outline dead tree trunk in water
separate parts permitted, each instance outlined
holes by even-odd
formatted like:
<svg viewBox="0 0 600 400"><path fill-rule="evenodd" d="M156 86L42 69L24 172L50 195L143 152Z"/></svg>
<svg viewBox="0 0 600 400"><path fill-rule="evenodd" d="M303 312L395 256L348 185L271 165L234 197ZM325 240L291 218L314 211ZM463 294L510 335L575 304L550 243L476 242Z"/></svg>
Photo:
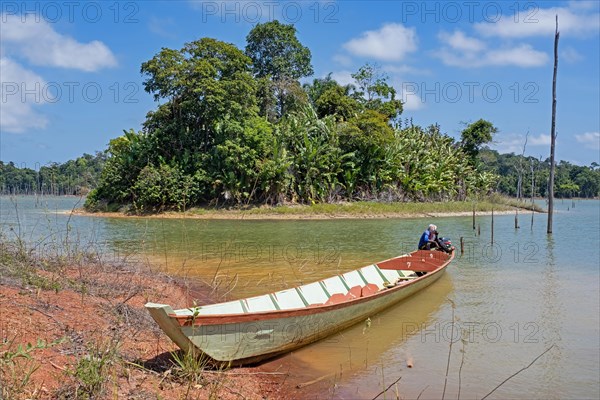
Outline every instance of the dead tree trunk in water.
<svg viewBox="0 0 600 400"><path fill-rule="evenodd" d="M534 164L535 160L531 158L531 163L530 167L531 171L531 208L532 212L531 217L531 229L533 232L534 219L535 209L534 205L535 189L535 177L534 172L535 174Z"/></svg>
<svg viewBox="0 0 600 400"><path fill-rule="evenodd" d="M547 233L552 234L553 214L554 181L555 167L555 147L556 133L555 129L556 117L556 85L558 61L558 43L559 39L558 22L558 17L556 14L556 24L554 44L554 68L553 77L552 98L553 96L552 105L551 139L550 170L548 193L548 214Z"/></svg>
<svg viewBox="0 0 600 400"><path fill-rule="evenodd" d="M523 191L523 182L524 170L523 164L525 157L524 155L526 150L526 147L528 139L529 131L527 131L524 144L523 146L523 150L518 162L518 166L514 166L517 171L518 177L516 192L517 196L517 207L515 211L515 221L514 219L515 230L520 228L518 220L519 208L521 202L521 198L524 198Z"/></svg>

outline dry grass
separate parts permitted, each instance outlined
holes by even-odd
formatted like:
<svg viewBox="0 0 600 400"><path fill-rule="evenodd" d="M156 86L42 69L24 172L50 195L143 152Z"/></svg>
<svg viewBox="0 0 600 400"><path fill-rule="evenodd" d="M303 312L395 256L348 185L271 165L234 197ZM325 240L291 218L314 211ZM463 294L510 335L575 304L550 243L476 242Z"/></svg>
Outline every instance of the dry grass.
<svg viewBox="0 0 600 400"><path fill-rule="evenodd" d="M178 352L175 346L160 330L143 306L149 300L181 304L192 304L189 282L178 280L152 270L151 266L128 262L103 263L97 254L75 254L39 257L30 249L25 248L22 242L2 240L0 242L0 353L0 399L95 399L114 398L149 399L264 398L264 393L274 393L278 390L267 379L214 371L207 375L202 372L207 366L203 360Z"/></svg>

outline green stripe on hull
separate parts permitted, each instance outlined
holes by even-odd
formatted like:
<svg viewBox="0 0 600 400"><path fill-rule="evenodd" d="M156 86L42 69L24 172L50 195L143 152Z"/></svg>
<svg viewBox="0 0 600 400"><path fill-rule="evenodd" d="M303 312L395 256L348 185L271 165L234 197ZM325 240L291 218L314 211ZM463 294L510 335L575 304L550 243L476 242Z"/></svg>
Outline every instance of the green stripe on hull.
<svg viewBox="0 0 600 400"><path fill-rule="evenodd" d="M269 297L271 300L276 309L277 310L281 310L281 309L278 303L274 297L273 294L269 294Z"/></svg>
<svg viewBox="0 0 600 400"><path fill-rule="evenodd" d="M378 273L383 280L385 282L389 282L389 281L383 274L380 269L376 264L375 267L375 268Z"/></svg>
<svg viewBox="0 0 600 400"><path fill-rule="evenodd" d="M350 288L343 278L341 277L343 276L338 276L342 283L348 292L350 289Z"/></svg>
<svg viewBox="0 0 600 400"><path fill-rule="evenodd" d="M323 282L321 281L319 281L320 286L323 290L326 296L329 298L331 297L331 295L326 288Z"/></svg>
<svg viewBox="0 0 600 400"><path fill-rule="evenodd" d="M299 288L295 288L296 291L304 304L304 305L306 308L309 304Z"/></svg>
<svg viewBox="0 0 600 400"><path fill-rule="evenodd" d="M366 285L370 284L369 283L365 278L361 272L360 270L356 270L358 273L360 277L363 281L365 284Z"/></svg>

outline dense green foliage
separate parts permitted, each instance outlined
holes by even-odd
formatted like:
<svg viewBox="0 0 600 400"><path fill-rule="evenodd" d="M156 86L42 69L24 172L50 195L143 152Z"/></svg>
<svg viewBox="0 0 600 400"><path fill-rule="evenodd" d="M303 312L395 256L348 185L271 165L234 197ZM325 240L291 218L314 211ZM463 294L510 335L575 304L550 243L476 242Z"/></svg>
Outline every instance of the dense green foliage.
<svg viewBox="0 0 600 400"><path fill-rule="evenodd" d="M498 175L498 179L495 185L495 190L508 195L523 198L528 198L532 196L532 186L534 197L547 197L548 193L547 185L550 167L550 159L542 160L531 157L526 157L512 153L508 154L500 154L496 151L485 148L478 153L482 169ZM561 161L556 165L555 180L555 197L562 198L578 197L589 198L600 196L600 167L596 162L589 166L577 166L565 161Z"/></svg>
<svg viewBox="0 0 600 400"><path fill-rule="evenodd" d="M484 147L498 130L492 123L481 119L466 126L459 142L443 133L437 124L424 128L401 120L402 106L387 78L376 65L367 64L354 73L355 84L342 86L329 76L301 85L298 79L312 74L310 51L297 40L295 27L274 21L258 25L249 33L244 51L231 44L208 38L189 43L179 50L164 48L141 66L145 89L160 105L148 113L141 132L130 130L110 141L107 152L40 169L39 173L2 164L1 182L6 191L31 191L38 187L55 194L78 193L95 186L87 198L86 207L91 210L116 209L127 205L134 212L153 212L168 209L186 209L195 205L303 203L307 204L360 200L406 201L460 200L496 190L510 195L524 197L530 193L529 164L534 166L534 195L545 196L548 163L512 155L501 155ZM600 171L561 162L557 168L557 196L598 196Z"/></svg>
<svg viewBox="0 0 600 400"><path fill-rule="evenodd" d="M466 127L461 134L461 145L465 152L470 158L473 165L475 165L477 161L477 156L481 147L485 144L491 142L495 133L497 133L497 128L495 127L488 121L481 119Z"/></svg>
<svg viewBox="0 0 600 400"><path fill-rule="evenodd" d="M342 86L329 76L301 86L298 79L312 74L311 52L298 41L294 27L275 21L256 25L248 35L245 51L214 39L205 38L188 44L179 50L163 49L152 59L142 64L145 88L160 104L156 110L149 112L141 132L129 131L109 143L108 157L98 188L91 193L86 204L89 209L107 209L128 205L136 212L160 211L171 208L182 209L201 204L266 204L297 203L310 204L346 200L461 200L471 196L490 192L498 181L495 169L477 161L479 151L498 129L482 119L466 127L459 142L441 132L439 126L433 125L425 129L400 120L402 105L388 79L375 65L366 64L354 74L355 85Z"/></svg>
<svg viewBox="0 0 600 400"><path fill-rule="evenodd" d="M109 143L107 160L98 188L89 195L86 205L91 209L109 209L130 203L137 212L158 211L171 208L184 209L196 204L274 204L293 202L309 204L342 200L369 199L403 200L464 199L468 195L488 191L493 181L492 174L476 172L468 163L461 147L434 126L426 130L412 125L401 128L398 117L402 111L402 103L395 98L395 92L376 66L366 65L355 74L356 86L342 86L329 77L301 86L297 79L312 73L309 50L297 41L295 27L275 22L257 25L247 37L248 44L244 52L230 44L206 38L187 44L181 50L163 49L152 59L142 64L145 88L161 105L154 111L149 112L141 132L129 131Z"/></svg>
<svg viewBox="0 0 600 400"><path fill-rule="evenodd" d="M38 171L24 166L20 168L11 162L7 163L0 162L0 194L30 194L73 195L85 194L96 187L106 158L106 152L100 152L93 156L86 154L74 160L70 160L62 164L54 163L40 167Z"/></svg>

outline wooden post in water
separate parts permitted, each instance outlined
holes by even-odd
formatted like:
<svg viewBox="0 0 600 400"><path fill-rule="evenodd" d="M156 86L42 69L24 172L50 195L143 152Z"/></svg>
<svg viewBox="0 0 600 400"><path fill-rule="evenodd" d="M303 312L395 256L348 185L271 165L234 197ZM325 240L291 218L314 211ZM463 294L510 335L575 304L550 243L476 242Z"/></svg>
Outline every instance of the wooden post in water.
<svg viewBox="0 0 600 400"><path fill-rule="evenodd" d="M476 228L475 217L475 203L473 203L473 209L472 218L472 222L473 230L477 229Z"/></svg>
<svg viewBox="0 0 600 400"><path fill-rule="evenodd" d="M514 224L515 229L519 229L520 227L519 228L518 217L518 210L516 210Z"/></svg>
<svg viewBox="0 0 600 400"><path fill-rule="evenodd" d="M460 245L461 257L464 253L464 239L461 235L460 240Z"/></svg>
<svg viewBox="0 0 600 400"><path fill-rule="evenodd" d="M480 236L480 224L478 224L477 229L477 235Z"/></svg>
<svg viewBox="0 0 600 400"><path fill-rule="evenodd" d="M548 210L547 233L552 234L553 216L554 179L555 171L555 149L556 133L555 129L556 119L556 85L558 61L558 43L559 39L558 22L558 15L556 15L556 24L554 44L554 70L553 75L552 98L552 111L551 134L551 143L550 166L548 198Z"/></svg>
<svg viewBox="0 0 600 400"><path fill-rule="evenodd" d="M491 223L491 243L493 246L494 240L494 209L492 206Z"/></svg>

